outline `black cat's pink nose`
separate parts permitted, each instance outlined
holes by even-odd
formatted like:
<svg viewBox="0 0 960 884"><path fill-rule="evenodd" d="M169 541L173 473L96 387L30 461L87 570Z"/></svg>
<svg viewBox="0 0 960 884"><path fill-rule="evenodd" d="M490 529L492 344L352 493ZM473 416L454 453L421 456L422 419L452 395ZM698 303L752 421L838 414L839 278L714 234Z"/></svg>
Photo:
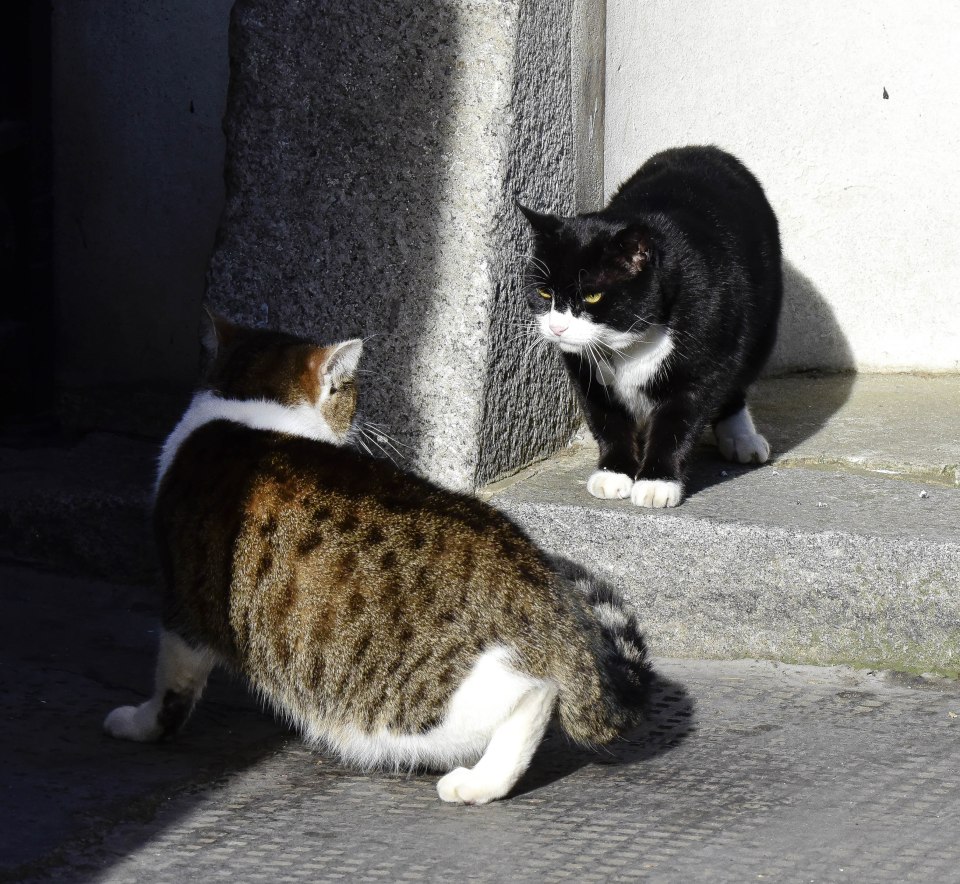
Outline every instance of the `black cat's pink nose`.
<svg viewBox="0 0 960 884"><path fill-rule="evenodd" d="M550 321L549 326L550 329L555 335L560 336L568 329L569 323L558 318Z"/></svg>

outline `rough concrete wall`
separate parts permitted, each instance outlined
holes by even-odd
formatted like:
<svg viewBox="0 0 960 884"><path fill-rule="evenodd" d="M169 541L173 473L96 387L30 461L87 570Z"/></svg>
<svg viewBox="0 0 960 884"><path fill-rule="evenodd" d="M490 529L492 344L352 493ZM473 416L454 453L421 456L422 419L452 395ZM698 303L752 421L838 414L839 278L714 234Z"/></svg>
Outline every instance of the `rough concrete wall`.
<svg viewBox="0 0 960 884"><path fill-rule="evenodd" d="M948 0L909 5L892 0L855 0L840 4L778 4L716 0L688 5L659 1L609 0L608 11L606 146L606 188L608 193L654 151L679 144L712 142L736 152L760 176L780 217L786 258L787 304L772 370L855 367L866 370L960 371L960 315L956 296L960 265L960 97L956 86L960 72L960 6Z"/></svg>
<svg viewBox="0 0 960 884"><path fill-rule="evenodd" d="M53 99L57 308L60 331L60 383L69 389L115 387L177 387L194 383L198 353L196 316L203 293L205 273L223 198L222 169L224 143L220 127L228 75L226 47L228 13L232 0L141 0L74 0L53 3Z"/></svg>
<svg viewBox="0 0 960 884"><path fill-rule="evenodd" d="M359 7L294 0L281 5L263 0L237 0L231 27L231 85L227 116L227 203L209 278L209 298L229 316L306 333L323 340L368 336L361 396L363 413L403 443L406 463L451 486L471 487L563 443L571 428L572 408L555 358L529 351L517 330L521 257L517 252L520 222L511 200L516 195L555 206L572 199L569 92L569 4L563 3L393 0ZM538 97L524 79L528 70L550 94ZM542 43L545 48L534 63L526 57ZM562 101L560 115L547 99Z"/></svg>
<svg viewBox="0 0 960 884"><path fill-rule="evenodd" d="M528 232L526 222L515 208L514 199L538 208L571 213L575 210L577 181L573 107L574 90L570 63L558 64L557 59L571 59L572 0L558 0L550 3L526 2L518 4L512 57L504 58L511 63L510 87L498 137L504 181L491 181L499 200L488 240L492 298L488 338L488 360L476 485L483 484L556 450L558 442L568 437L576 419L576 409L556 353L545 346L532 327L522 289Z"/></svg>

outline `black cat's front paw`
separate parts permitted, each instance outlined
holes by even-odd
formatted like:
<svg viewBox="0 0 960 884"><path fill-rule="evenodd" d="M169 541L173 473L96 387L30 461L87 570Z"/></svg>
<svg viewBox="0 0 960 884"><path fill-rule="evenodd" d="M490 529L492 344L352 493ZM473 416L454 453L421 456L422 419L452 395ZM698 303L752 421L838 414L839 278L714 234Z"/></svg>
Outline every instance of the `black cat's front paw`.
<svg viewBox="0 0 960 884"><path fill-rule="evenodd" d="M633 484L630 495L631 501L634 505L651 508L665 508L678 506L683 497L683 483L677 480L663 479L637 479Z"/></svg>
<svg viewBox="0 0 960 884"><path fill-rule="evenodd" d="M587 483L587 490L592 496L602 499L626 499L630 496L634 481L630 476L624 473L601 469L594 472L590 477Z"/></svg>

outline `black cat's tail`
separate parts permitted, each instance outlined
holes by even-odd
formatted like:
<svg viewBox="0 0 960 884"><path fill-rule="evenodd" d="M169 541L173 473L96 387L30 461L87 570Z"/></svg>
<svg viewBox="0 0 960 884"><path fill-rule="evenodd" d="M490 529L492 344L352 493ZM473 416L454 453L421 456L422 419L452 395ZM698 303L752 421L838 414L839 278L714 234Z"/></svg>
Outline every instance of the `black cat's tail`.
<svg viewBox="0 0 960 884"><path fill-rule="evenodd" d="M592 660L575 663L576 668L586 665L595 670L591 674L571 672L570 678L561 680L558 709L561 725L572 738L583 743L604 743L637 723L650 696L654 674L650 664L646 644L635 616L626 605L618 592L608 583L581 566L561 557L550 557L550 563L561 582L580 604L585 602L587 622L583 624L590 641Z"/></svg>

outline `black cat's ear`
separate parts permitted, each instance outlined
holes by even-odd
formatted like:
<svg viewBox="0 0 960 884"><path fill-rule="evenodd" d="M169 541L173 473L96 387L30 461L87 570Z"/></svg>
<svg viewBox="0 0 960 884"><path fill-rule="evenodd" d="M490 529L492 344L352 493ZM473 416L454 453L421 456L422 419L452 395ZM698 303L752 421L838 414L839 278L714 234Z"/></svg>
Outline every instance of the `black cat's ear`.
<svg viewBox="0 0 960 884"><path fill-rule="evenodd" d="M318 366L322 380L328 380L332 384L337 384L345 379L352 378L356 371L362 352L364 342L360 339L352 339L320 350L322 356Z"/></svg>
<svg viewBox="0 0 960 884"><path fill-rule="evenodd" d="M606 248L605 255L609 261L613 263L619 271L629 276L638 275L647 268L653 258L653 249L650 235L647 228L640 226L628 226L613 236Z"/></svg>
<svg viewBox="0 0 960 884"><path fill-rule="evenodd" d="M540 235L546 237L555 235L563 223L559 217L549 214L539 213L522 205L518 200L516 203L517 207L526 218L535 232Z"/></svg>
<svg viewBox="0 0 960 884"><path fill-rule="evenodd" d="M220 349L231 341L236 334L237 326L212 311L205 303L201 314L200 335L200 341L207 360L211 361L215 359Z"/></svg>

